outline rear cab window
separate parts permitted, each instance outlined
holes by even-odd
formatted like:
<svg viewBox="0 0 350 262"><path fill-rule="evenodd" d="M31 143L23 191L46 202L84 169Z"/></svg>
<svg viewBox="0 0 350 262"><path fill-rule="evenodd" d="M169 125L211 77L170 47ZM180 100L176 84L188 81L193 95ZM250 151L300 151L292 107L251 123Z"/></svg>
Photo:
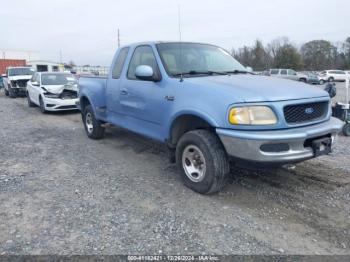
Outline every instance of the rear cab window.
<svg viewBox="0 0 350 262"><path fill-rule="evenodd" d="M129 51L129 47L125 47L121 49L115 62L114 66L112 70L112 78L115 79L119 79L123 69L125 62L126 59Z"/></svg>

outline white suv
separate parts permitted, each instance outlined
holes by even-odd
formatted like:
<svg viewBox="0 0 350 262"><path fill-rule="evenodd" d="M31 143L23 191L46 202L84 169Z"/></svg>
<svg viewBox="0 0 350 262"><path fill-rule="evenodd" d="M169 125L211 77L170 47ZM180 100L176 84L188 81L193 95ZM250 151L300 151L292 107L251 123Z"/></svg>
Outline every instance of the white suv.
<svg viewBox="0 0 350 262"><path fill-rule="evenodd" d="M327 71L322 71L319 76L320 82L320 84L322 84L327 81L331 82L336 81L345 81L348 77L349 79L349 73L348 75L345 71L339 70L325 70Z"/></svg>

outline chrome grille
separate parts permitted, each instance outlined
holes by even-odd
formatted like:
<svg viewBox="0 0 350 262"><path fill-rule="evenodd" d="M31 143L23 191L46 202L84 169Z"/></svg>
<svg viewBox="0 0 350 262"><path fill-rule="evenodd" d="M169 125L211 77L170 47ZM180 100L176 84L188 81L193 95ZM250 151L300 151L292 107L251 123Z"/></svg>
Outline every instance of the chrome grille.
<svg viewBox="0 0 350 262"><path fill-rule="evenodd" d="M324 102L319 102L300 104L291 105L285 106L283 110L285 119L288 124L296 124L315 121L320 120L326 116L328 112L329 105L329 101L322 101Z"/></svg>

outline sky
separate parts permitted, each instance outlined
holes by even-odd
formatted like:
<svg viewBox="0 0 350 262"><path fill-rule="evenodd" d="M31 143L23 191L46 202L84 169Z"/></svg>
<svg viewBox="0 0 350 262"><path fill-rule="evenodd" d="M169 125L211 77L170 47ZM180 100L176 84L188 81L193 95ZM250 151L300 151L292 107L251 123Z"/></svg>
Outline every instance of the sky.
<svg viewBox="0 0 350 262"><path fill-rule="evenodd" d="M325 39L334 42L344 41L350 34L350 0L251 0L247 1L241 0L202 0L198 1L190 0L101 0L97 1L77 0L0 0L0 49L34 51L39 53L41 60L59 61L61 50L63 62L67 62L71 60L80 65L86 64L108 66L117 47L117 30L120 29L120 39L122 45L144 41L179 41L178 5L180 9L180 20L182 40L186 41L203 42L218 45L228 50L246 45L252 45L257 38L266 43L279 37L287 37L297 45L316 39Z"/></svg>

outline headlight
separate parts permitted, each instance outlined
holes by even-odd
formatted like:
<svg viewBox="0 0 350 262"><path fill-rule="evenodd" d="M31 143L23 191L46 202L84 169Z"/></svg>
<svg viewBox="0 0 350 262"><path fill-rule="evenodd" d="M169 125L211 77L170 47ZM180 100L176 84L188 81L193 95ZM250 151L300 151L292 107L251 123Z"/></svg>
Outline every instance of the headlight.
<svg viewBox="0 0 350 262"><path fill-rule="evenodd" d="M277 122L277 118L274 112L269 107L265 106L248 106L246 107L236 107L231 109L229 113L229 122L234 125L269 125L276 124Z"/></svg>

